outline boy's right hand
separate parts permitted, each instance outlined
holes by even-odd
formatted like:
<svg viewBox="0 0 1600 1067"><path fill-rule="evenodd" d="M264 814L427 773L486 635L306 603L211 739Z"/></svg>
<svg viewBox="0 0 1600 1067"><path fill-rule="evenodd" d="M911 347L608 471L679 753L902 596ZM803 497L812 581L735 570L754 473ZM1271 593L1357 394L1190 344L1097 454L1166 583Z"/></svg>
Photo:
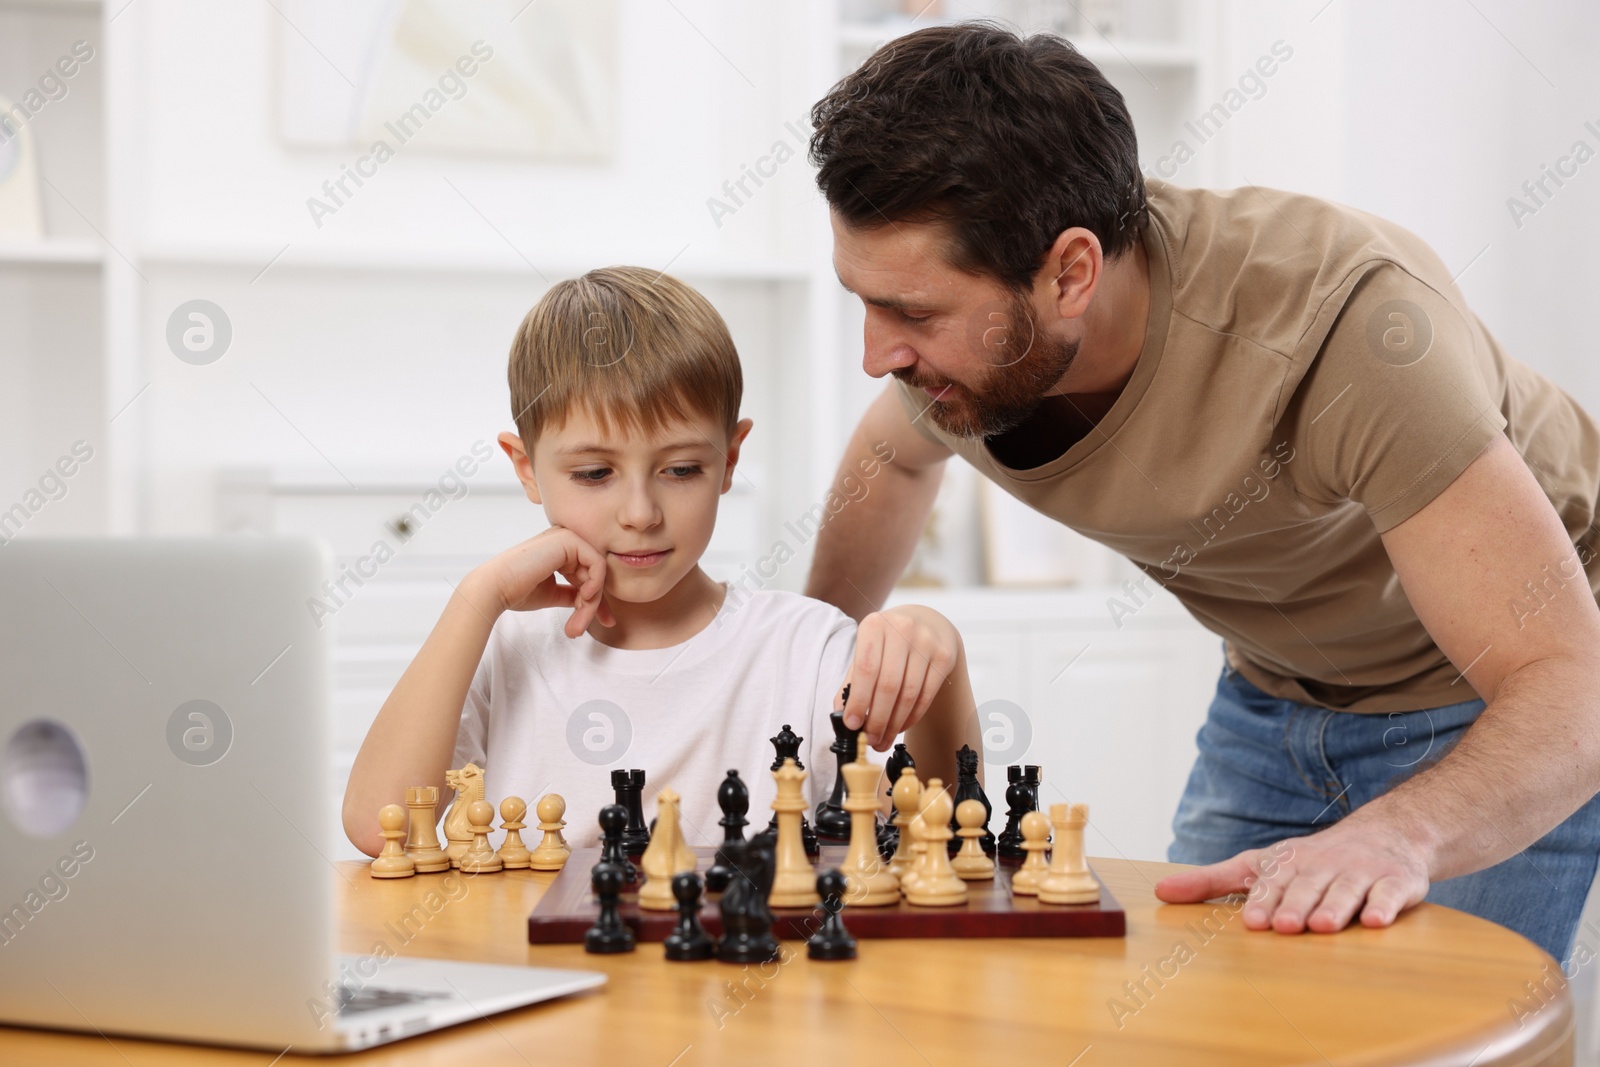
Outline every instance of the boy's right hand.
<svg viewBox="0 0 1600 1067"><path fill-rule="evenodd" d="M608 627L617 623L603 596L607 557L566 527L554 526L498 555L472 572L486 588L497 613L507 610L530 611L550 607L572 606L575 610L563 629L568 637L575 638L584 632L595 618ZM571 584L562 584L555 579L559 573Z"/></svg>

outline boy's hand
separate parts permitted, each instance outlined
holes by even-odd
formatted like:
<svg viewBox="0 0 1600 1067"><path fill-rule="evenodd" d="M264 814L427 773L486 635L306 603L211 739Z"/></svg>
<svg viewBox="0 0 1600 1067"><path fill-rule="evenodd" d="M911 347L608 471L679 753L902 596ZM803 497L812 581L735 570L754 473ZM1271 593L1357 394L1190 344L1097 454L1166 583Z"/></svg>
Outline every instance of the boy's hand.
<svg viewBox="0 0 1600 1067"><path fill-rule="evenodd" d="M932 609L917 605L905 605L866 615L858 626L854 658L844 682L851 688L844 709L845 724L852 729L864 726L868 743L879 752L887 750L897 735L918 722L925 714L959 658L961 645L959 633L948 619Z"/></svg>
<svg viewBox="0 0 1600 1067"><path fill-rule="evenodd" d="M575 610L563 629L568 637L577 638L597 618L605 626L615 625L615 619L603 598L606 556L565 527L553 526L548 530L503 552L478 568L474 573L487 587L497 614L504 611L530 611L550 607L572 606ZM558 583L556 575L564 576L570 584Z"/></svg>

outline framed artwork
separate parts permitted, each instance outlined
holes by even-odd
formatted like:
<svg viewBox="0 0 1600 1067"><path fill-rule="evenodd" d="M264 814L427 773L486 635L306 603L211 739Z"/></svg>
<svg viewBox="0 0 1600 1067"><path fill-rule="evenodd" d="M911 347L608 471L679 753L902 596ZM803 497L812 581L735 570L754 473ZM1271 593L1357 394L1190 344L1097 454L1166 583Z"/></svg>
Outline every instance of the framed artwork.
<svg viewBox="0 0 1600 1067"><path fill-rule="evenodd" d="M1036 587L1097 584L1105 580L1114 553L1068 527L1036 511L985 478L980 478L979 495L983 545L984 575L986 583L993 586Z"/></svg>

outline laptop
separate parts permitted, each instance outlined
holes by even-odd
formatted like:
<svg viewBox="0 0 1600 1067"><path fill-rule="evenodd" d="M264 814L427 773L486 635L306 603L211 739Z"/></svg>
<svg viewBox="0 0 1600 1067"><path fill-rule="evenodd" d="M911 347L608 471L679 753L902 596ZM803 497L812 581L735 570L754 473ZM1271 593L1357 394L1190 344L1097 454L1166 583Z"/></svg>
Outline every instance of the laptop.
<svg viewBox="0 0 1600 1067"><path fill-rule="evenodd" d="M366 956L337 955L330 736L330 635L308 609L334 571L331 553L317 541L242 537L199 540L13 540L0 547L0 927L0 1023L308 1052L354 1050L597 987L606 981L600 973L393 957L378 945ZM459 872L415 876L439 881L441 907L453 906L445 879L463 879ZM370 877L346 866L344 877Z"/></svg>

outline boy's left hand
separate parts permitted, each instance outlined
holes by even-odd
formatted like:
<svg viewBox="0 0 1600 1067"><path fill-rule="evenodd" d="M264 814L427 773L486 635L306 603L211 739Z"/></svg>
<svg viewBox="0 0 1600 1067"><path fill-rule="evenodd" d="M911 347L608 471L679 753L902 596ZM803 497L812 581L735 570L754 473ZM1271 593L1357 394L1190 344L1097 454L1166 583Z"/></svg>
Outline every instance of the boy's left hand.
<svg viewBox="0 0 1600 1067"><path fill-rule="evenodd" d="M866 615L858 626L854 657L845 680L850 692L844 710L845 724L852 729L863 727L869 744L879 752L887 750L895 737L922 719L957 662L961 649L959 633L948 619L932 609L918 605L905 605Z"/></svg>

